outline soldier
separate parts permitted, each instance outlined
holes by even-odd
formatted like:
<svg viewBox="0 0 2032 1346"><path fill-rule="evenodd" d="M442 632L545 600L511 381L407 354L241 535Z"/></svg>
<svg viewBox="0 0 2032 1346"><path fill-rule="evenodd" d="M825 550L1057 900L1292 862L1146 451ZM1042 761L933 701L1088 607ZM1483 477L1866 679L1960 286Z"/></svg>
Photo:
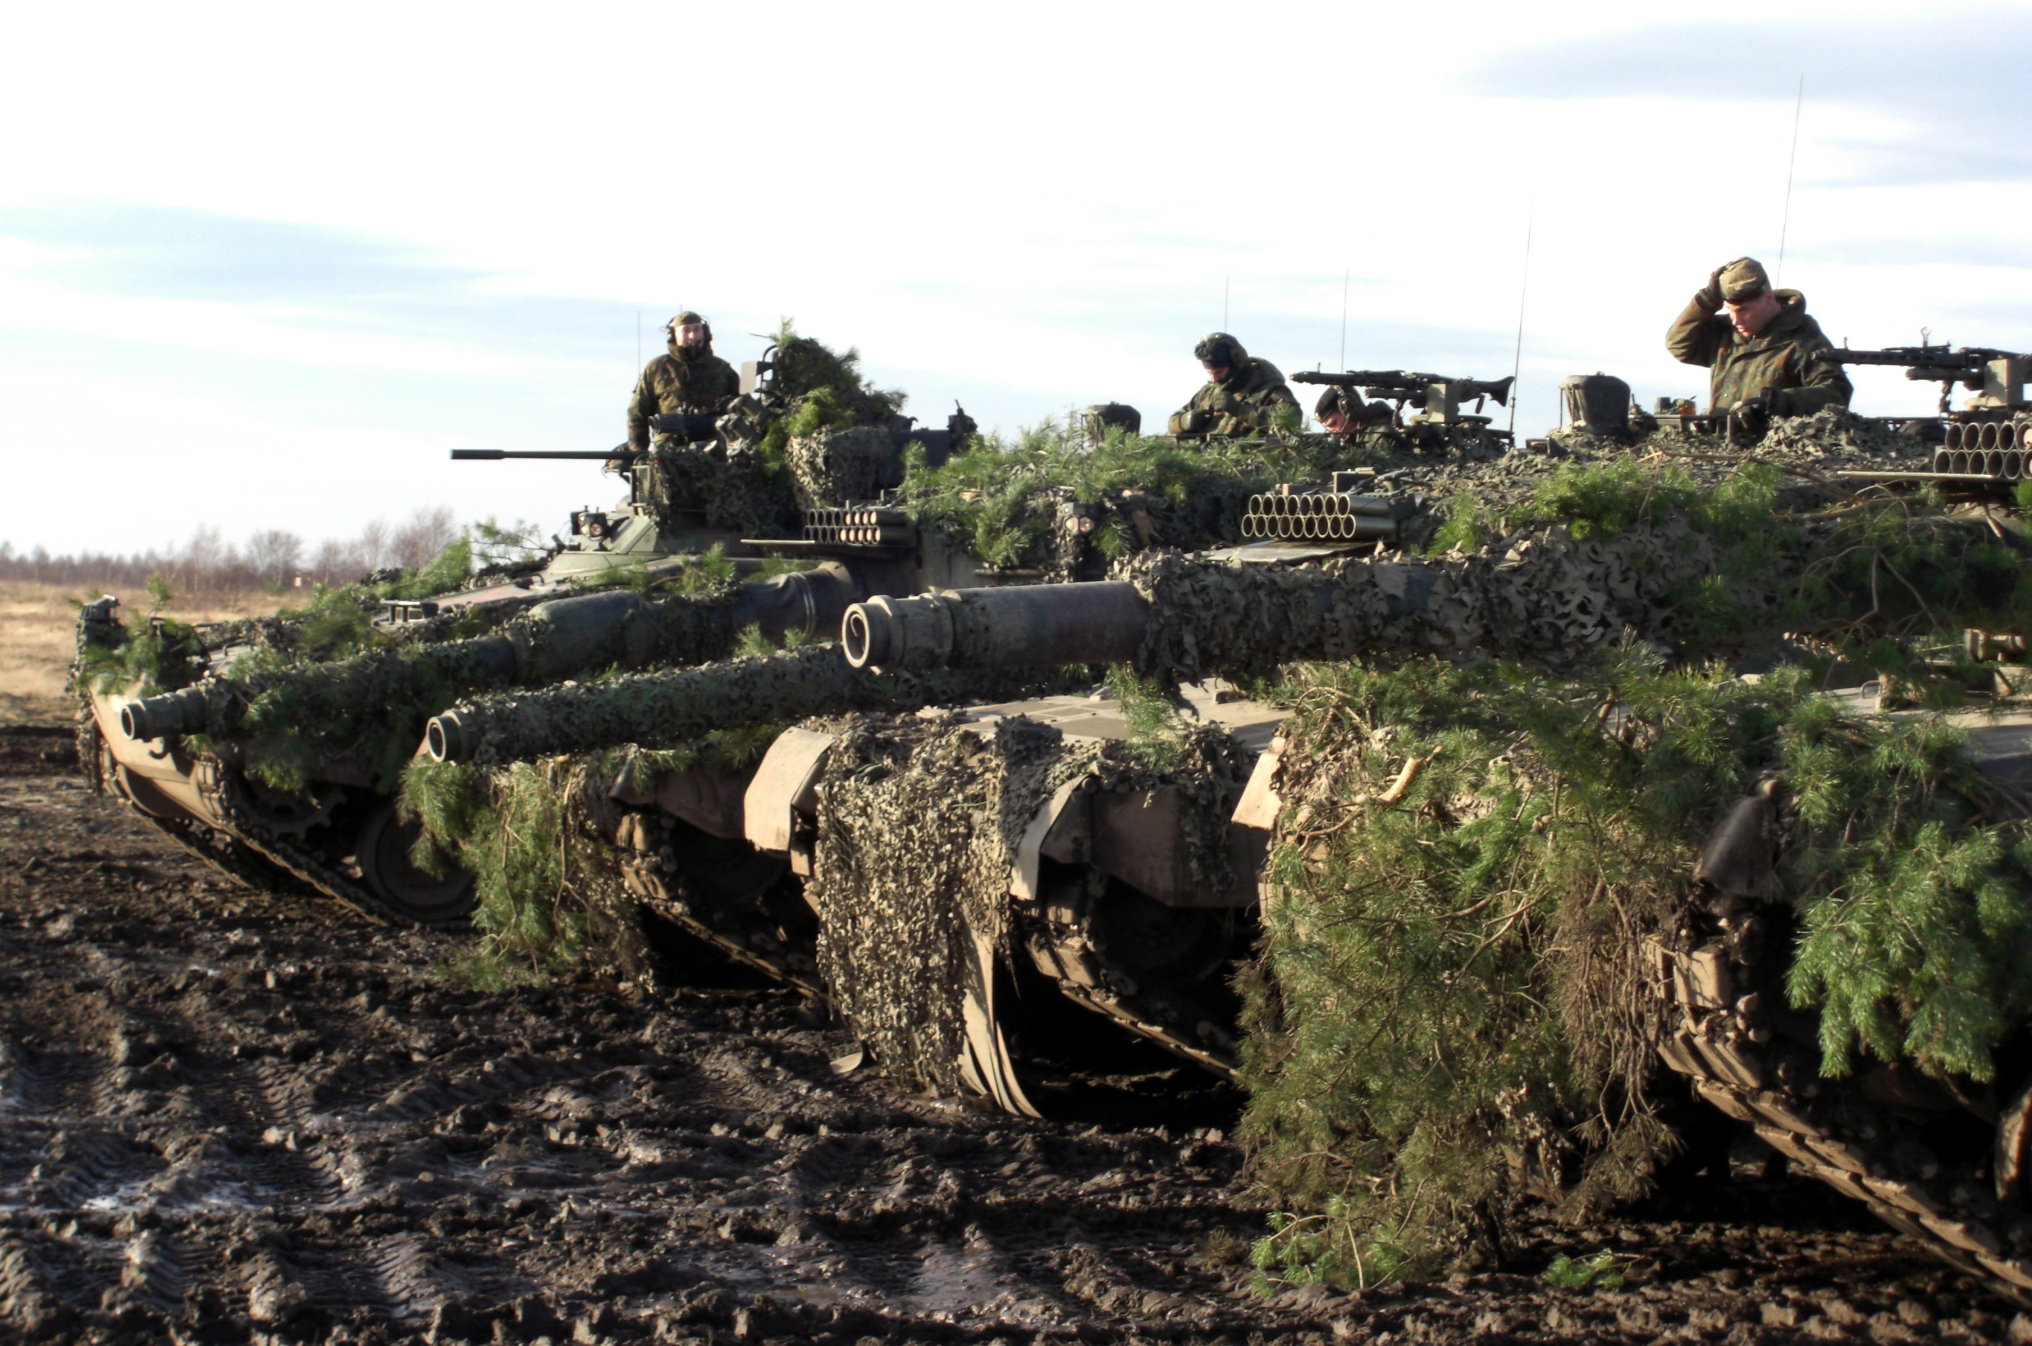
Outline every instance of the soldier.
<svg viewBox="0 0 2032 1346"><path fill-rule="evenodd" d="M730 364L711 353L711 326L698 314L687 310L673 317L665 327L669 352L652 360L643 370L628 407L628 442L631 449L646 450L651 444L651 416L673 414L718 416L739 393L739 376ZM680 433L674 437L682 443L689 437Z"/></svg>
<svg viewBox="0 0 2032 1346"><path fill-rule="evenodd" d="M1236 337L1215 331L1196 345L1195 354L1205 369L1209 381L1168 422L1169 433L1183 437L1259 435L1288 427L1279 423L1282 419L1295 429L1299 406L1280 371L1266 360L1249 356ZM1288 407L1289 417L1279 415Z"/></svg>
<svg viewBox="0 0 2032 1346"><path fill-rule="evenodd" d="M1351 444L1370 431L1395 425L1395 412L1383 402L1365 403L1355 388L1330 385L1323 392L1315 407L1315 416L1327 433Z"/></svg>
<svg viewBox="0 0 2032 1346"><path fill-rule="evenodd" d="M1760 430L1770 415L1806 415L1830 405L1846 406L1854 390L1839 365L1820 356L1832 347L1815 320L1807 315L1805 297L1797 290L1774 290L1760 262L1744 256L1717 269L1668 330L1664 344L1675 358L1686 364L1711 366L1711 412L1724 413L1752 430Z"/></svg>

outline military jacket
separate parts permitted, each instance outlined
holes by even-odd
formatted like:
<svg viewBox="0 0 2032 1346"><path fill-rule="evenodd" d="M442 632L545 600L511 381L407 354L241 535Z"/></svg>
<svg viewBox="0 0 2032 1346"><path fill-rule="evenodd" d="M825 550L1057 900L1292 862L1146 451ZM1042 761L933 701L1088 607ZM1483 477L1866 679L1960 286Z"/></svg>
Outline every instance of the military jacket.
<svg viewBox="0 0 2032 1346"><path fill-rule="evenodd" d="M1758 337L1740 339L1726 314L1713 307L1706 292L1697 293L1668 330L1665 341L1668 351L1682 363L1711 366L1711 411L1726 412L1738 402L1769 391L1774 415L1808 415L1830 405L1846 406L1854 389L1839 364L1822 356L1833 348L1814 319L1807 315L1804 297L1798 290L1776 290L1781 311Z"/></svg>
<svg viewBox="0 0 2032 1346"><path fill-rule="evenodd" d="M739 375L728 362L708 352L695 361L682 361L673 354L660 355L645 367L628 405L628 443L637 448L647 448L650 443L649 417L673 413L704 414L719 413L726 401L739 394Z"/></svg>
<svg viewBox="0 0 2032 1346"><path fill-rule="evenodd" d="M1207 382L1188 403L1169 419L1170 434L1241 436L1265 434L1274 428L1279 408L1288 407L1297 415L1299 405L1278 368L1263 358L1251 357L1243 367L1234 371L1226 383Z"/></svg>

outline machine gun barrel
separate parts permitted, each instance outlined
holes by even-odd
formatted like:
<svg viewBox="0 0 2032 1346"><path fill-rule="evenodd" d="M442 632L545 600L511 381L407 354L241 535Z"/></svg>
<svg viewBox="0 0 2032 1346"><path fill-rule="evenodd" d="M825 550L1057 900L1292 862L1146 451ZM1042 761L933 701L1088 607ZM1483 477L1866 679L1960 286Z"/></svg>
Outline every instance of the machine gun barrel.
<svg viewBox="0 0 2032 1346"><path fill-rule="evenodd" d="M1451 377L1439 374L1405 370L1390 371L1356 370L1335 373L1320 371L1300 371L1290 376L1292 382L1308 384L1358 388L1370 397L1402 401L1428 395L1432 388L1445 388L1455 402L1465 402L1485 397L1493 399L1498 405L1506 405L1514 377L1491 381Z"/></svg>
<svg viewBox="0 0 2032 1346"><path fill-rule="evenodd" d="M1337 373L1321 371L1300 371L1290 376L1293 382L1370 389L1401 390L1408 394L1421 392L1432 383L1443 383L1448 381L1444 376L1405 370L1391 371L1348 371Z"/></svg>
<svg viewBox="0 0 2032 1346"><path fill-rule="evenodd" d="M1844 347L1827 350L1823 357L1837 364L1903 367L1909 380L1941 383L1939 411L1946 416L1955 385L1982 396L1970 404L2021 409L2026 370L2032 356L1992 348L1970 347L1950 348L1944 344L1857 350Z"/></svg>

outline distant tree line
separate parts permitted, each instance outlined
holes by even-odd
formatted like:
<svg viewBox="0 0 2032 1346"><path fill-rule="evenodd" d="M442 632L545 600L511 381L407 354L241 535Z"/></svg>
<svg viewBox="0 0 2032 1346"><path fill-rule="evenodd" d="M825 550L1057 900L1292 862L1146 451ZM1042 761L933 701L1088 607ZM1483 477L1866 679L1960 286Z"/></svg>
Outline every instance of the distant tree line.
<svg viewBox="0 0 2032 1346"><path fill-rule="evenodd" d="M183 546L128 554L51 555L43 545L22 553L9 542L0 540L0 582L29 582L92 591L141 587L153 573L162 575L177 594L232 593L351 583L383 567L420 568L461 535L451 508L441 506L419 510L399 526L376 519L352 539L326 539L312 549L298 534L274 528L255 531L241 544L230 542L216 525L200 525Z"/></svg>

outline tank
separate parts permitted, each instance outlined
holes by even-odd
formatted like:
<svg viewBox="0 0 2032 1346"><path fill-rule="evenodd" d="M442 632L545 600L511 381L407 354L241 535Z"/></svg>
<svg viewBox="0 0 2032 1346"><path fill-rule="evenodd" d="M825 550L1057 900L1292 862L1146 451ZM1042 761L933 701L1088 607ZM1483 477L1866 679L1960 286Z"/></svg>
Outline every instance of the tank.
<svg viewBox="0 0 2032 1346"><path fill-rule="evenodd" d="M1942 723L1968 736L1952 797L1995 810L2032 782L2032 717L2015 596L2026 567L2023 531L1979 507L1984 485L1918 511L1886 494L1931 465L1923 441L1853 449L1897 469L1814 468L1810 495L1769 473L1677 485L1629 457L1541 464L1511 526L1474 521L1418 495L1388 467L1251 499L1244 542L1195 557L1154 549L1121 559L1111 580L874 596L846 608L840 645L605 683L472 697L430 723L431 770L498 778L519 763L626 748L633 764L581 779L585 836L643 908L836 1006L880 1067L1023 1114L1049 1110L1032 1069L1041 989L1248 1090L1269 1182L1305 1186L1280 1169L1279 1055L1305 1038L1289 1005L1322 1003L1304 965L1310 865L1349 807L1407 806L1444 836L1477 820L1449 790L1436 725L1513 735L1517 779L1552 779L1526 742L1534 717L1577 714L1620 760L1640 761L1658 742L1654 708L1616 685L1694 677L1721 699L1785 685L1801 715L1863 736L1959 699ZM1660 907L1598 947L1622 980L1599 1022L1645 1125L1623 1132L1517 1097L1486 1120L1499 1190L1582 1203L1655 1178L1676 1143L1711 1161L1716 1125L1740 1125L1794 1165L2016 1298L2032 1287L2023 1133L2032 1108L2032 1042L2016 992L2001 991L1994 1073L1982 1080L1888 1050L1843 1075L1822 1059L1823 1023L1790 992L1809 908L1783 776L1748 773L1734 801L1711 794L1676 820L1683 864ZM1365 667L1432 681L1418 709L1321 722L1304 694L1257 702L1243 692L1268 673L1328 683ZM794 717L750 763L637 768L715 727ZM1878 543L1887 572L1847 566L1870 497L1914 532ZM1509 721L1445 690L1479 667L1514 699ZM1136 687L1173 689L1186 729L1151 738ZM1551 957L1489 908L1509 957ZM1896 672L1872 671L1853 655L1902 648ZM1115 694L1093 691L1103 665L1131 673ZM1845 513L1828 518L1827 495L1859 492ZM1059 685L990 688L1024 672ZM2018 900L2032 912L2032 876L2018 875Z"/></svg>
<svg viewBox="0 0 2032 1346"><path fill-rule="evenodd" d="M118 795L168 835L236 880L265 887L307 885L382 920L458 926L472 908L471 879L454 867L433 872L413 862L419 832L398 815L392 793L430 715L480 688L537 684L614 668L683 665L726 657L747 630L766 643L833 636L845 605L865 595L975 580L975 566L940 535L921 543L915 529L890 530L877 542L813 536L798 502L822 512L899 480L907 452L926 455L925 435L896 411L903 395L868 388L847 356L785 329L763 359L745 370L741 395L719 418L658 417L649 453L454 451L454 459L575 458L603 461L629 479L629 496L608 510L580 509L543 558L432 586L421 576L322 596L302 615L193 630L158 621L124 625L112 598L84 605L79 624L80 757L90 784ZM975 432L959 410L932 439L941 457Z"/></svg>
<svg viewBox="0 0 2032 1346"><path fill-rule="evenodd" d="M1002 513L962 455L928 486L813 510L780 555L849 548L868 563L912 549L916 578L829 586L823 623L814 582L773 604L828 626L837 611L842 641L749 658L659 667L680 658L659 641L703 627L658 603L583 610L591 635L539 641L537 610L464 638L456 652L393 661L432 685L438 706L407 708L390 757L420 759L325 806L314 788L248 794L304 837L349 809L387 809L385 827L418 825L471 870L512 888L518 853L492 850L475 817L551 818L536 835L577 870L727 954L835 1005L880 1068L1022 1114L1049 1110L1030 1065L1043 997L1097 1018L1251 1091L1250 1127L1272 1189L1330 1213L1303 1162L1277 1168L1294 1118L1389 1081L1314 1081L1307 1106L1279 1115L1276 1101L1316 1020L1293 1006L1326 1006L1327 1025L1359 1019L1358 999L1307 982L1306 950L1326 946L1312 907L1336 890L1308 868L1336 839L1371 836L1348 808L1397 809L1435 846L1482 819L1438 783L1459 782L1441 748L1417 736L1497 726L1522 745L1529 726L1584 699L1591 734L1641 759L1657 740L1601 668L1627 670L1626 685L1725 661L1727 686L1821 679L1807 704L1867 724L1982 677L2007 703L2020 686L2023 526L1992 506L2010 487L1933 470L1932 444L1902 428L1828 414L1770 427L1753 468L1716 461L1712 438L1673 472L1585 429L1485 459L1383 441L1262 446L1263 459L1320 469L1309 481L1271 491L1240 472L1209 516L1193 491L1101 478L1112 436L1086 459L1100 480L1046 486ZM1802 1066L1802 1045L1820 1042L1812 1007L1781 1010L1801 908L1786 895L1788 820L1782 783L1706 801L1677 820L1695 830L1659 919L1614 929L1604 964L1629 974L1596 1006L1617 1040L1615 1086L1631 1099L1669 1094L1674 1078L1707 1113L1639 1108L1635 1132L1564 1113L1528 1089L1489 1100L1475 1117L1498 1198L1531 1192L1566 1201L1710 1129L1701 1116L1740 1119L1802 1171L1902 1222L1963 1267L2021 1295L2025 1262L2020 1136L2032 1046L2003 994L2006 1027L1989 1080L1926 1073L1891 1049L1866 1072ZM172 770L191 802L164 830L191 837L223 864L279 864L257 841L200 814L263 691L224 677L137 702L130 774L185 755ZM1321 720L1316 705L1341 675L1402 670L1410 682L1360 715ZM1515 671L1525 710L1478 724L1476 695L1451 696L1456 670ZM2015 720L1971 721L1998 731L1967 756L2000 769L2026 756ZM1546 960L1521 912L1489 933L1528 973ZM591 667L643 659L644 671L569 681L566 647L593 650ZM1331 1143L1376 1142L1361 1161L1401 1164L1403 1138L1364 1136L1359 1117ZM331 863L358 865L364 827L317 868L281 866L324 887ZM1520 781L1559 779L1536 755L1490 750ZM1638 454L1669 448L1686 428L1632 423ZM866 472L876 456L845 444L824 472ZM459 908L528 896L493 889L461 892ZM1277 702L1245 695L1261 678L1284 678ZM1191 557L1161 544L1186 536L1211 548ZM1866 683L1864 655L1896 666ZM1274 1239L1265 1266L1297 1266Z"/></svg>

